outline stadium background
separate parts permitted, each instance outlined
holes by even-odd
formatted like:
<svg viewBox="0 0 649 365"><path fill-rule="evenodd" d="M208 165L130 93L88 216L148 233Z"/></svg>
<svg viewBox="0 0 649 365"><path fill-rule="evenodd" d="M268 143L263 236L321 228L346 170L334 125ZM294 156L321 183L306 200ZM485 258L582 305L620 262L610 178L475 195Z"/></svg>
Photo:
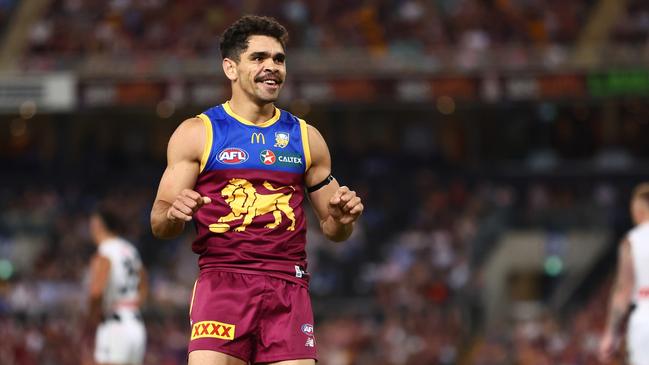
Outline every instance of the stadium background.
<svg viewBox="0 0 649 365"><path fill-rule="evenodd" d="M649 4L641 0L290 0L286 1L48 0L0 0L0 364L80 364L91 343L81 330L88 260L94 249L88 237L88 212L100 198L120 205L129 224L127 237L136 243L150 272L151 295L144 312L148 331L147 364L184 364L188 337L187 307L197 262L190 250L191 232L171 242L152 238L147 217L165 161L166 141L180 121L228 98L228 85L221 74L217 35L243 13L272 15L289 28L288 79L279 105L318 126L330 145L335 177L361 194L367 209L350 241L341 245L325 241L311 218L308 249L321 365L373 364L592 364L606 309L606 297L615 264L617 241L631 225L627 208L630 188L648 178Z"/></svg>

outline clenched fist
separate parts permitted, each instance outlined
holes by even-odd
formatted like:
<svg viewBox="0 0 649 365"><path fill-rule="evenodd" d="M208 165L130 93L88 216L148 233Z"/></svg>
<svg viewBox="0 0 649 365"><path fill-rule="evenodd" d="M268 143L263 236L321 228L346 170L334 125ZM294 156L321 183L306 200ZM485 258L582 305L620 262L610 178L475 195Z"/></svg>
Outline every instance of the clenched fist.
<svg viewBox="0 0 649 365"><path fill-rule="evenodd" d="M211 203L211 199L209 197L201 196L198 192L188 189L184 189L176 198L167 211L166 218L172 222L183 221L187 222L192 220L192 216L204 205Z"/></svg>
<svg viewBox="0 0 649 365"><path fill-rule="evenodd" d="M364 207L360 198L356 195L355 191L350 190L347 186L341 186L332 196L329 201L328 210L331 217L342 224L348 224L354 222L362 214Z"/></svg>

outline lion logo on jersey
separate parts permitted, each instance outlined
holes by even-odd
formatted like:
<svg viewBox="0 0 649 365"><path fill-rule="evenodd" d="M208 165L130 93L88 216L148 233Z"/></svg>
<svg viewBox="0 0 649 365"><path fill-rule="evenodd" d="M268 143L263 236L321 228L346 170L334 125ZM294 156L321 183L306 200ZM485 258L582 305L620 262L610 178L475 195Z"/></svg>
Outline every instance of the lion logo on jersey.
<svg viewBox="0 0 649 365"><path fill-rule="evenodd" d="M265 194L258 193L254 186L250 182L245 179L237 178L232 178L222 190L221 195L225 198L225 202L230 206L231 212L227 215L219 218L217 222L209 225L210 231L217 233L222 233L226 232L232 228L227 222L244 219L234 230L236 232L243 232L252 222L254 218L270 213L272 213L275 221L264 226L265 228L274 229L282 222L282 212L291 223L287 230L294 231L296 222L294 211L288 204L295 190L292 186L273 187L267 180L262 185L268 190L275 193Z"/></svg>
<svg viewBox="0 0 649 365"><path fill-rule="evenodd" d="M276 132L275 135L275 142L274 147L277 147L284 148L289 144L290 140L289 133L285 132Z"/></svg>

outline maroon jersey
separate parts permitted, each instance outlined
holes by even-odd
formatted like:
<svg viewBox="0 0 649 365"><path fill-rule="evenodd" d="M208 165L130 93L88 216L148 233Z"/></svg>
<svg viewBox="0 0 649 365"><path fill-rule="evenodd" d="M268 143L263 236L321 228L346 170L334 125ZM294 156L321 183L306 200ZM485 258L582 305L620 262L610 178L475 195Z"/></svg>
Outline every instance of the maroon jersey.
<svg viewBox="0 0 649 365"><path fill-rule="evenodd" d="M306 285L308 281L306 270L306 224L302 205L304 198L304 173L309 168L310 160L306 123L285 111L276 109L274 117L260 125L255 125L234 113L226 103L210 109L198 116L203 120L207 133L207 138L195 191L212 199L212 203L204 206L195 214L194 219L197 229L197 236L192 246L193 251L199 255L200 270L213 269L236 272L262 272Z"/></svg>

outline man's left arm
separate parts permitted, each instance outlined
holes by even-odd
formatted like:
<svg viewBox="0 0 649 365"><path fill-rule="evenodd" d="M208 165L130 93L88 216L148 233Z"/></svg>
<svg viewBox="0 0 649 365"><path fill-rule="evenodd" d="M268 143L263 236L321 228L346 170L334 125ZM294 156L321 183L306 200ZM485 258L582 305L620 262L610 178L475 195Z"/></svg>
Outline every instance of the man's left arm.
<svg viewBox="0 0 649 365"><path fill-rule="evenodd" d="M337 180L331 177L331 158L328 148L324 139L317 129L312 126L308 125L307 129L311 156L311 165L305 176L305 183L307 188L318 187L308 194L313 207L320 221L320 226L323 233L328 239L337 242L344 241L351 235L355 222L362 213L364 208L360 198L354 191L345 186L340 186Z"/></svg>

